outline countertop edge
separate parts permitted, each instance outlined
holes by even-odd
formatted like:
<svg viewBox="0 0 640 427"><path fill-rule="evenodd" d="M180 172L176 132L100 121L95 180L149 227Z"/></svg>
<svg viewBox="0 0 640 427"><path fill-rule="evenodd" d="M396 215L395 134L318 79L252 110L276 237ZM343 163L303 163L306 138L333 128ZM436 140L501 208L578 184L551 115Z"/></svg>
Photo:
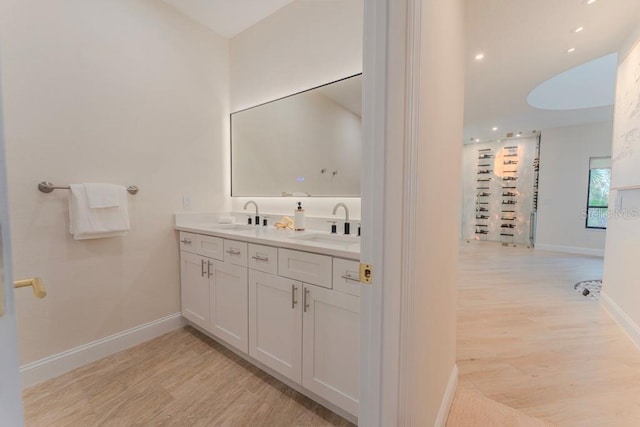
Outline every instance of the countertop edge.
<svg viewBox="0 0 640 427"><path fill-rule="evenodd" d="M286 235L281 236L280 240L266 237L254 236L222 229L218 230L210 228L203 228L196 226L177 225L173 228L178 231L182 231L218 237L250 243L281 247L281 248L290 249L319 254L357 261L360 262L360 252L339 249L328 247L324 244L300 241L292 239ZM296 233L292 231L280 230L277 233ZM317 232L314 230L308 230L312 232Z"/></svg>

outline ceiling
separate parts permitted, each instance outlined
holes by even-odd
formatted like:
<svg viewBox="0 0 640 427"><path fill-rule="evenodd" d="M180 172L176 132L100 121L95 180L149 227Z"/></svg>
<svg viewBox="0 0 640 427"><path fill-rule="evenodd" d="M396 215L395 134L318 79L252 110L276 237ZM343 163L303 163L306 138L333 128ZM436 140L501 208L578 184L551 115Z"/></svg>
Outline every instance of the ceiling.
<svg viewBox="0 0 640 427"><path fill-rule="evenodd" d="M231 38L295 0L162 0L197 22L213 30L220 35L226 38Z"/></svg>
<svg viewBox="0 0 640 427"><path fill-rule="evenodd" d="M464 136L465 141L499 139L509 132L527 132L561 126L608 120L612 118L613 106L569 109L573 106L585 106L581 100L567 101L577 92L581 98L593 98L585 90L596 89L602 99L610 98L613 87L610 68L597 77L588 71L579 73L581 84L576 83L575 77L564 77L564 81L574 83L559 93L553 81L542 86L542 102L538 90L529 98L539 105L563 105L564 109L549 110L531 107L527 102L528 96L537 86L559 74L585 63L617 51L638 25L640 14L640 0L599 0L588 6L584 0L467 0L467 63ZM188 16L227 38L231 38L295 0L162 0ZM556 94L556 99L545 99L545 91L551 85L547 93ZM484 59L476 62L475 55L480 52L484 53ZM583 32L571 32L578 27L584 27ZM567 53L568 48L575 48L575 52ZM555 82L562 81L562 75Z"/></svg>
<svg viewBox="0 0 640 427"><path fill-rule="evenodd" d="M612 119L613 106L567 110L543 110L528 106L527 101L528 94L541 83L565 71L584 63L617 51L639 25L640 0L599 0L588 6L581 0L467 0L467 64L464 135L466 143L475 137L482 140L503 138L507 132L528 131ZM480 52L485 54L484 60L477 61L474 56ZM575 33L571 30L583 26L583 31ZM566 52L572 46L576 50L571 53Z"/></svg>

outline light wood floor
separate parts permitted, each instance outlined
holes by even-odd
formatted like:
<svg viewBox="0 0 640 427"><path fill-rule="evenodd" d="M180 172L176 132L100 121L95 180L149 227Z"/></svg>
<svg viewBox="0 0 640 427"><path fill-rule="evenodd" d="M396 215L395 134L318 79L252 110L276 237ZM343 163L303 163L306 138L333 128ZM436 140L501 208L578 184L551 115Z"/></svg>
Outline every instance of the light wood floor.
<svg viewBox="0 0 640 427"><path fill-rule="evenodd" d="M572 289L577 281L602 278L602 258L576 256L472 242L461 246L460 264L457 361L460 373L459 386L479 392L486 397L535 417L564 426L640 426L640 351L613 321L597 301L588 300Z"/></svg>
<svg viewBox="0 0 640 427"><path fill-rule="evenodd" d="M564 426L640 426L640 352L595 300L588 300L572 290L574 282L602 277L602 259L558 254L487 244L472 243L461 246L458 324L458 365L460 372L459 387L481 395L534 417ZM166 425L171 426L227 425L232 426L293 426L350 425L346 421L268 376L195 330L187 327L24 391L26 426Z"/></svg>
<svg viewBox="0 0 640 427"><path fill-rule="evenodd" d="M25 391L24 399L26 426L68 426L72 427L115 426L278 426L351 426L352 424L274 379L192 328L187 327L73 371Z"/></svg>

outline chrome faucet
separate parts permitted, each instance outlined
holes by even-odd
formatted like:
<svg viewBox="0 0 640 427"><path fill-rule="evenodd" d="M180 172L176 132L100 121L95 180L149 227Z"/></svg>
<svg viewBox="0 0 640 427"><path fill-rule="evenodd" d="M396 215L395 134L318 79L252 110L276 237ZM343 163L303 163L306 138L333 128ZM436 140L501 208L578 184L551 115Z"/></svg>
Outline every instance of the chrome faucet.
<svg viewBox="0 0 640 427"><path fill-rule="evenodd" d="M334 206L332 214L336 215L337 210L339 207L343 207L345 212L344 235L349 235L350 233L349 212L348 207L343 202L339 203Z"/></svg>
<svg viewBox="0 0 640 427"><path fill-rule="evenodd" d="M243 209L246 210L247 210L248 205L253 204L255 208L255 225L258 226L260 225L260 221L259 212L258 206L256 202L252 200L246 202ZM251 218L249 218L249 224L252 223L250 222Z"/></svg>

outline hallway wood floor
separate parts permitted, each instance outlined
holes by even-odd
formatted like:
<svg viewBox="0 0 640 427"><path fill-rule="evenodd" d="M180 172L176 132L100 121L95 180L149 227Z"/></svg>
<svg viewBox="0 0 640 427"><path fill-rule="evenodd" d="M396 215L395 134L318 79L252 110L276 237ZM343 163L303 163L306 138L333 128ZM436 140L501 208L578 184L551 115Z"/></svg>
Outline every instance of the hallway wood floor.
<svg viewBox="0 0 640 427"><path fill-rule="evenodd" d="M586 299L572 289L578 281L602 278L603 258L570 255L502 246L498 244L473 242L461 244L459 285L457 355L459 371L459 387L478 392L486 397L534 417L563 426L640 426L640 351L625 333L609 316L599 302Z"/></svg>

